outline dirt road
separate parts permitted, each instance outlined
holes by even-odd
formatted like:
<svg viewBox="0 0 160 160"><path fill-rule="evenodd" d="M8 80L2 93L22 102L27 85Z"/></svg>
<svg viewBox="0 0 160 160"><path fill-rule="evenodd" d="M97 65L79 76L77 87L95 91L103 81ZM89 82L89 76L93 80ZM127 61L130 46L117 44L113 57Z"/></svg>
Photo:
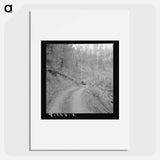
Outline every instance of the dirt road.
<svg viewBox="0 0 160 160"><path fill-rule="evenodd" d="M92 111L88 110L83 99L83 92L85 88L86 87L74 87L69 89L68 89L64 91L59 94L56 99L52 100L51 105L50 103L50 108L49 112L50 116L52 113L92 113Z"/></svg>

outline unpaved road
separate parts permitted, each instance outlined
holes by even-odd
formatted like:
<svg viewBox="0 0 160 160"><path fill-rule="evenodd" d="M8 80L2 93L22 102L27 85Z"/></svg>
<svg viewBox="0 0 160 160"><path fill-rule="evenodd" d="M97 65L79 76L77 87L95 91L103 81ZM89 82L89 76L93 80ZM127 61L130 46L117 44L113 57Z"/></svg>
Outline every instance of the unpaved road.
<svg viewBox="0 0 160 160"><path fill-rule="evenodd" d="M59 96L50 103L50 107L49 114L51 115L53 113L93 113L92 111L88 110L86 106L84 101L83 100L83 92L85 88L86 87L75 87L65 90L59 94Z"/></svg>

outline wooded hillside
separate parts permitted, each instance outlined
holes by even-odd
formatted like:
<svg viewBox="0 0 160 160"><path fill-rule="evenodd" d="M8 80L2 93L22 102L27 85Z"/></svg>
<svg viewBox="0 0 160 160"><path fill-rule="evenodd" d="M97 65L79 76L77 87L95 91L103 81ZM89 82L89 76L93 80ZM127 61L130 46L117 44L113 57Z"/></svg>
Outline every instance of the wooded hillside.
<svg viewBox="0 0 160 160"><path fill-rule="evenodd" d="M113 87L113 48L112 44L82 44L47 44L46 49L46 53L47 61L46 65L47 75L47 102L48 106L52 98L56 97L56 93L58 94L59 92L68 88L75 85L86 85L86 89L84 94L89 97L91 96L97 99L103 105L109 105L113 107L112 103Z"/></svg>

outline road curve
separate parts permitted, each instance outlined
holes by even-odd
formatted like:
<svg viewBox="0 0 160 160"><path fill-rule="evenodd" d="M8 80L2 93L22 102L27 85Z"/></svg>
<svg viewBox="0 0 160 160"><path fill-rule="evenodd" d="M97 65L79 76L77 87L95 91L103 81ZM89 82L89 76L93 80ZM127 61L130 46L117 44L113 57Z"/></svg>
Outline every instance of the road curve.
<svg viewBox="0 0 160 160"><path fill-rule="evenodd" d="M65 106L64 105L63 106L64 102L68 96L69 95L74 91L78 89L78 87L75 87L65 90L62 92L61 93L58 97L55 98L57 99L54 99L51 101L49 113L51 115L53 113L65 113L63 111Z"/></svg>
<svg viewBox="0 0 160 160"><path fill-rule="evenodd" d="M57 98L53 100L52 101L50 105L50 107L49 114L52 115L52 113L93 113L92 111L88 110L84 100L83 97L83 92L85 88L86 87L74 87L63 91L58 97L57 95Z"/></svg>

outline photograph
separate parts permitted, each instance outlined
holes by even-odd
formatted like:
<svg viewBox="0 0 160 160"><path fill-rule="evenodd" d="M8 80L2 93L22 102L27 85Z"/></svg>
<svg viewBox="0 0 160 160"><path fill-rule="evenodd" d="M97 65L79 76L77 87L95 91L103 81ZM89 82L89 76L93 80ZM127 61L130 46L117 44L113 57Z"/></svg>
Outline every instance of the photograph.
<svg viewBox="0 0 160 160"><path fill-rule="evenodd" d="M56 40L51 41L43 40L41 43L41 119L119 119L119 41L54 41Z"/></svg>
<svg viewBox="0 0 160 160"><path fill-rule="evenodd" d="M129 111L130 90L129 89L130 84L129 76L130 60L129 56L130 52L130 15L128 10L88 9L71 9L49 10L49 12L45 10L39 10L31 11L30 18L31 23L30 28L30 78L30 113L29 115L31 135L31 148L37 150L77 150L101 150L110 149L108 150L128 149L129 143L129 120L130 116ZM64 137L64 131L66 131Z"/></svg>

